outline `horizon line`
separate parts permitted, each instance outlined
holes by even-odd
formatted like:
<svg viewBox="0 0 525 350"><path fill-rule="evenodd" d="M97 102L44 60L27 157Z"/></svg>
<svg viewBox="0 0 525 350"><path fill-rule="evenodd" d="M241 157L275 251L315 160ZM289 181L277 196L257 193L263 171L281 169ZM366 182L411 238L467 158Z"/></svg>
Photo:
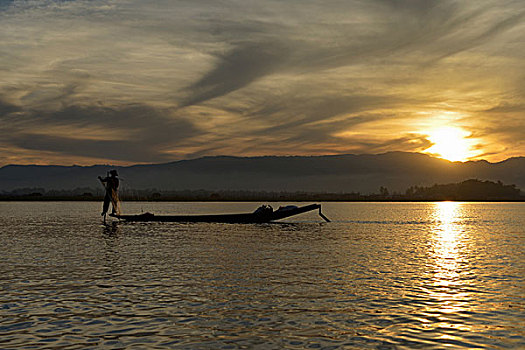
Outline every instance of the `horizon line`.
<svg viewBox="0 0 525 350"><path fill-rule="evenodd" d="M233 158L242 159L273 158L311 158L332 157L355 156L378 156L397 153L420 155L454 164L460 163L462 164L474 162L485 162L491 164L497 164L505 162L512 159L524 158L525 156L513 156L497 162L491 162L485 159L474 159L462 161L451 161L428 153L404 151L387 151L389 152L375 153L350 153L332 154L310 155L271 155L249 156L227 155L205 155L200 157L174 160L162 162L132 163L128 165L120 165L97 163L99 164L83 165L73 164L69 165L59 164L40 164L30 163L22 164L12 163L0 166L0 169L11 166L16 166L63 167L92 167L103 166L121 168L127 168L137 166L159 165L173 163L211 158Z"/></svg>

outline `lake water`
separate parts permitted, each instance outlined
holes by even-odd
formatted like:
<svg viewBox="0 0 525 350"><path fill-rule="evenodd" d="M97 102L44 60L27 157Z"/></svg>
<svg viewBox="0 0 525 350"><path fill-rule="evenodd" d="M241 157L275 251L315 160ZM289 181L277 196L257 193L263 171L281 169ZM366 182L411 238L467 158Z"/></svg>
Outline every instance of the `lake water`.
<svg viewBox="0 0 525 350"><path fill-rule="evenodd" d="M100 203L80 202L0 202L0 349L21 348L155 348L222 349L332 348L369 349L434 348L525 348L525 203L323 203L323 213L334 221L326 224L313 212L288 219L288 223L242 225L228 224L134 223L101 222ZM187 213L251 212L258 203L123 203L124 212Z"/></svg>

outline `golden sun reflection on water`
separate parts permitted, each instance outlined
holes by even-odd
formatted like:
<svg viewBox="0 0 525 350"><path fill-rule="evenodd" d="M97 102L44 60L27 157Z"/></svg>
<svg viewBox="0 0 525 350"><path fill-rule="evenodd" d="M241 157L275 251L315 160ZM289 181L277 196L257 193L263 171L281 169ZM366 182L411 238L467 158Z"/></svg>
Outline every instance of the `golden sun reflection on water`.
<svg viewBox="0 0 525 350"><path fill-rule="evenodd" d="M440 202L434 204L433 213L435 225L431 233L432 246L429 264L431 269L430 284L427 289L431 302L427 311L435 315L460 315L470 310L472 301L468 286L468 278L464 279L468 274L468 253L465 243L468 238L468 232L462 223L464 212L463 203L455 202ZM464 324L443 320L441 327L469 330Z"/></svg>
<svg viewBox="0 0 525 350"><path fill-rule="evenodd" d="M435 204L434 213L436 221L436 225L433 230L434 236L433 246L434 250L435 266L435 275L437 282L446 285L455 280L458 272L458 262L461 258L461 253L458 246L460 242L462 233L461 227L458 223L461 207L461 203L455 202L440 202Z"/></svg>

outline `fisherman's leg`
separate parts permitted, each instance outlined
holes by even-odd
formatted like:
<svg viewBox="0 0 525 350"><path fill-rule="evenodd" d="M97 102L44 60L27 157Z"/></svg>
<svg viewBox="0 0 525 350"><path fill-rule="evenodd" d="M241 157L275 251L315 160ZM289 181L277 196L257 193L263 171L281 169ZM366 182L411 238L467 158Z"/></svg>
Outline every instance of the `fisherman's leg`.
<svg viewBox="0 0 525 350"><path fill-rule="evenodd" d="M107 194L104 198L103 207L102 216L106 214L109 208L109 204L111 199L110 198Z"/></svg>
<svg viewBox="0 0 525 350"><path fill-rule="evenodd" d="M116 208L116 204L115 201L112 200L111 202L112 206L112 210L111 214L113 215L118 214L118 212Z"/></svg>
<svg viewBox="0 0 525 350"><path fill-rule="evenodd" d="M112 214L115 215L120 215L119 201L118 197L118 193L115 191L113 192L112 193L110 199L111 199L112 209Z"/></svg>

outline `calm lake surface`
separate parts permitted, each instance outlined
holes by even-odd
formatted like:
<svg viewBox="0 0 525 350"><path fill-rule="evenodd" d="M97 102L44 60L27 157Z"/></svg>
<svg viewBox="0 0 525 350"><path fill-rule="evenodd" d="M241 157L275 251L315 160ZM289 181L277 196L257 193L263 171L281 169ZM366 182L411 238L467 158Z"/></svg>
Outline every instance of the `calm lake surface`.
<svg viewBox="0 0 525 350"><path fill-rule="evenodd" d="M326 224L313 212L294 217L282 224L249 224L116 223L101 224L100 203L80 202L0 202L0 348L179 348L198 349L348 348L353 349L448 348L525 348L525 203L324 203L322 212L334 221ZM121 206L126 213L154 212L158 214L252 212L259 203L125 203Z"/></svg>

